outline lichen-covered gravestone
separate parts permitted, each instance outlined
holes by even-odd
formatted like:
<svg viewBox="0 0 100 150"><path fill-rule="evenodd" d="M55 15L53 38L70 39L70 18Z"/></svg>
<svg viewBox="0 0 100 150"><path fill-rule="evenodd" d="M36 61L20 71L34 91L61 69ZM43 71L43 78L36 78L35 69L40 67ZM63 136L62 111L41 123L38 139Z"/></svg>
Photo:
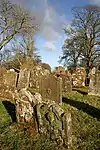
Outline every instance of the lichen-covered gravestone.
<svg viewBox="0 0 100 150"><path fill-rule="evenodd" d="M79 68L75 68L77 69L73 70L72 77L72 83L73 87L84 87L85 85L85 79L86 75L85 68L81 67Z"/></svg>
<svg viewBox="0 0 100 150"><path fill-rule="evenodd" d="M50 100L60 103L58 102L62 102L62 80L59 76L59 78L55 76L54 77L51 73L50 75L41 77L40 82L40 92L43 98L46 99L52 99Z"/></svg>
<svg viewBox="0 0 100 150"><path fill-rule="evenodd" d="M20 71L18 80L17 89L28 88L29 87L30 73L30 68L22 68Z"/></svg>
<svg viewBox="0 0 100 150"><path fill-rule="evenodd" d="M61 104L55 103L57 102L50 100L52 99L43 99L39 93L31 94L28 90L24 88L25 89L20 89L22 90L18 92L16 98L16 106L17 120L19 124L24 124L24 128L26 125L26 129L30 127L32 127L31 130L31 134L36 132L36 133L45 135L45 136L53 141L54 141L61 147L59 148L63 148L67 149L68 147L72 142L72 137L71 120L71 116L70 112L68 112L66 113Z"/></svg>
<svg viewBox="0 0 100 150"><path fill-rule="evenodd" d="M14 95L14 92L16 88L17 77L17 73L15 72L13 72L9 70L7 70L3 68L1 68L0 71L0 97L8 99L13 99Z"/></svg>
<svg viewBox="0 0 100 150"><path fill-rule="evenodd" d="M90 73L90 78L89 89L88 94L91 95L96 95L100 96L100 70L94 70L94 67Z"/></svg>
<svg viewBox="0 0 100 150"><path fill-rule="evenodd" d="M66 71L64 67L60 66L56 67L56 68L54 72L55 75L58 76L65 75L66 73Z"/></svg>
<svg viewBox="0 0 100 150"><path fill-rule="evenodd" d="M48 69L41 68L43 67L39 65L32 67L30 74L30 87L32 88L39 89L40 87L39 81L41 77L41 76L45 76L51 73L50 72Z"/></svg>
<svg viewBox="0 0 100 150"><path fill-rule="evenodd" d="M62 79L62 91L65 92L71 92L72 90L72 78L70 73L67 69L66 71L65 68L61 66L55 68L57 69L52 73L57 77L61 77Z"/></svg>
<svg viewBox="0 0 100 150"><path fill-rule="evenodd" d="M65 75L61 75L62 81L62 91L65 92L71 92L72 90L72 79L71 75L68 70L66 70L66 74Z"/></svg>

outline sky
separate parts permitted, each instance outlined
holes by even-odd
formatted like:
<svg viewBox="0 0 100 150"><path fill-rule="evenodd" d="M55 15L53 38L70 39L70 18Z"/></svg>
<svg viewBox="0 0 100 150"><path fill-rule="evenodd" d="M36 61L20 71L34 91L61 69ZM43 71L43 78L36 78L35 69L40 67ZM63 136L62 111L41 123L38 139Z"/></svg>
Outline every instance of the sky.
<svg viewBox="0 0 100 150"><path fill-rule="evenodd" d="M14 3L16 3L22 5L27 9L34 15L36 16L36 20L39 25L39 30L37 34L35 36L35 45L36 47L39 51L39 55L41 56L42 60L42 62L47 63L52 67L52 69L56 67L57 66L62 65L58 63L60 55L61 57L62 55L62 48L64 41L66 38L66 36L63 30L65 26L68 27L69 27L70 24L72 19L72 14L71 9L76 6L83 6L91 4L100 6L100 0L10 0Z"/></svg>

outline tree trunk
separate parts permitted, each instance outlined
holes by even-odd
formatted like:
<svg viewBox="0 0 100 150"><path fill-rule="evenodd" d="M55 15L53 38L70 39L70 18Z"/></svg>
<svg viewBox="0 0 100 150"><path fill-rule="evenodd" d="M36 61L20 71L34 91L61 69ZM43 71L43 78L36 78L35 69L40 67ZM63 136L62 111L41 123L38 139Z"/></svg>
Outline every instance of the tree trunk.
<svg viewBox="0 0 100 150"><path fill-rule="evenodd" d="M89 77L90 67L90 60L89 58L86 64L86 77L85 86L89 86L89 81L90 81Z"/></svg>

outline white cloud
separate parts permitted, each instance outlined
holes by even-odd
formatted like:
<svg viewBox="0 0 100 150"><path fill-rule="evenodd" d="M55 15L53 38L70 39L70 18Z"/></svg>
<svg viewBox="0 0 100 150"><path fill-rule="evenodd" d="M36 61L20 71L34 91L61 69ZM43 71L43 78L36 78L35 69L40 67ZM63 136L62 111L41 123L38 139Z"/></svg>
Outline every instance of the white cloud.
<svg viewBox="0 0 100 150"><path fill-rule="evenodd" d="M12 0L13 2L18 3L23 5L33 13L33 15L35 14L37 21L38 25L39 23L40 28L40 32L44 38L46 42L45 46L47 47L48 44L48 47L51 47L51 49L56 49L53 47L55 47L53 43L60 38L60 37L63 32L62 30L64 26L66 23L66 16L64 15L61 16L52 5L48 4L48 0L27 0L29 1L25 0ZM50 43L51 41L51 45Z"/></svg>
<svg viewBox="0 0 100 150"><path fill-rule="evenodd" d="M52 6L47 5L47 9L46 7L44 18L43 21L41 25L41 32L46 39L52 41L57 40L59 38L62 31L62 22L61 17Z"/></svg>
<svg viewBox="0 0 100 150"><path fill-rule="evenodd" d="M100 7L100 0L89 0L90 3L95 5L99 5Z"/></svg>
<svg viewBox="0 0 100 150"><path fill-rule="evenodd" d="M44 44L44 48L51 51L52 50L56 50L56 48L53 42L49 41L46 41Z"/></svg>

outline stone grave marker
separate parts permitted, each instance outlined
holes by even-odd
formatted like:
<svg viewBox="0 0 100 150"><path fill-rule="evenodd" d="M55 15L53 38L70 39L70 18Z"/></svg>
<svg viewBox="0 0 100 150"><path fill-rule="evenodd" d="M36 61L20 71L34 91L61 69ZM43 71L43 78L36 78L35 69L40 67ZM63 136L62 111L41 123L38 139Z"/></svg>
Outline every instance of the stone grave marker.
<svg viewBox="0 0 100 150"><path fill-rule="evenodd" d="M72 87L71 74L70 76L66 75L61 75L62 81L62 91L65 92L71 92L72 91Z"/></svg>
<svg viewBox="0 0 100 150"><path fill-rule="evenodd" d="M85 85L85 79L86 75L85 68L81 67L79 68L75 68L77 69L73 70L72 75L72 83L73 87L84 87Z"/></svg>
<svg viewBox="0 0 100 150"><path fill-rule="evenodd" d="M51 73L50 72L50 71L46 69L42 68L42 66L38 65L36 66L34 66L31 71L30 76L30 87L32 88L39 89L40 88L39 79L42 77L40 76L45 76Z"/></svg>
<svg viewBox="0 0 100 150"><path fill-rule="evenodd" d="M16 87L17 75L17 73L15 72L9 71L11 70L5 70L7 69L3 68L1 69L0 70L0 97L8 99L12 99L14 95L14 91Z"/></svg>
<svg viewBox="0 0 100 150"><path fill-rule="evenodd" d="M100 70L96 70L98 71L95 71L95 73L90 75L90 79L89 88L88 95L96 95L100 96Z"/></svg>
<svg viewBox="0 0 100 150"><path fill-rule="evenodd" d="M19 89L24 88L28 88L29 86L30 73L30 69L28 68L23 68L25 69L21 69L19 75L17 87Z"/></svg>
<svg viewBox="0 0 100 150"><path fill-rule="evenodd" d="M62 102L62 79L60 77L58 78L54 76L51 74L50 75L41 77L40 82L40 90L41 96L45 99L50 99L54 101L60 103L58 102Z"/></svg>

